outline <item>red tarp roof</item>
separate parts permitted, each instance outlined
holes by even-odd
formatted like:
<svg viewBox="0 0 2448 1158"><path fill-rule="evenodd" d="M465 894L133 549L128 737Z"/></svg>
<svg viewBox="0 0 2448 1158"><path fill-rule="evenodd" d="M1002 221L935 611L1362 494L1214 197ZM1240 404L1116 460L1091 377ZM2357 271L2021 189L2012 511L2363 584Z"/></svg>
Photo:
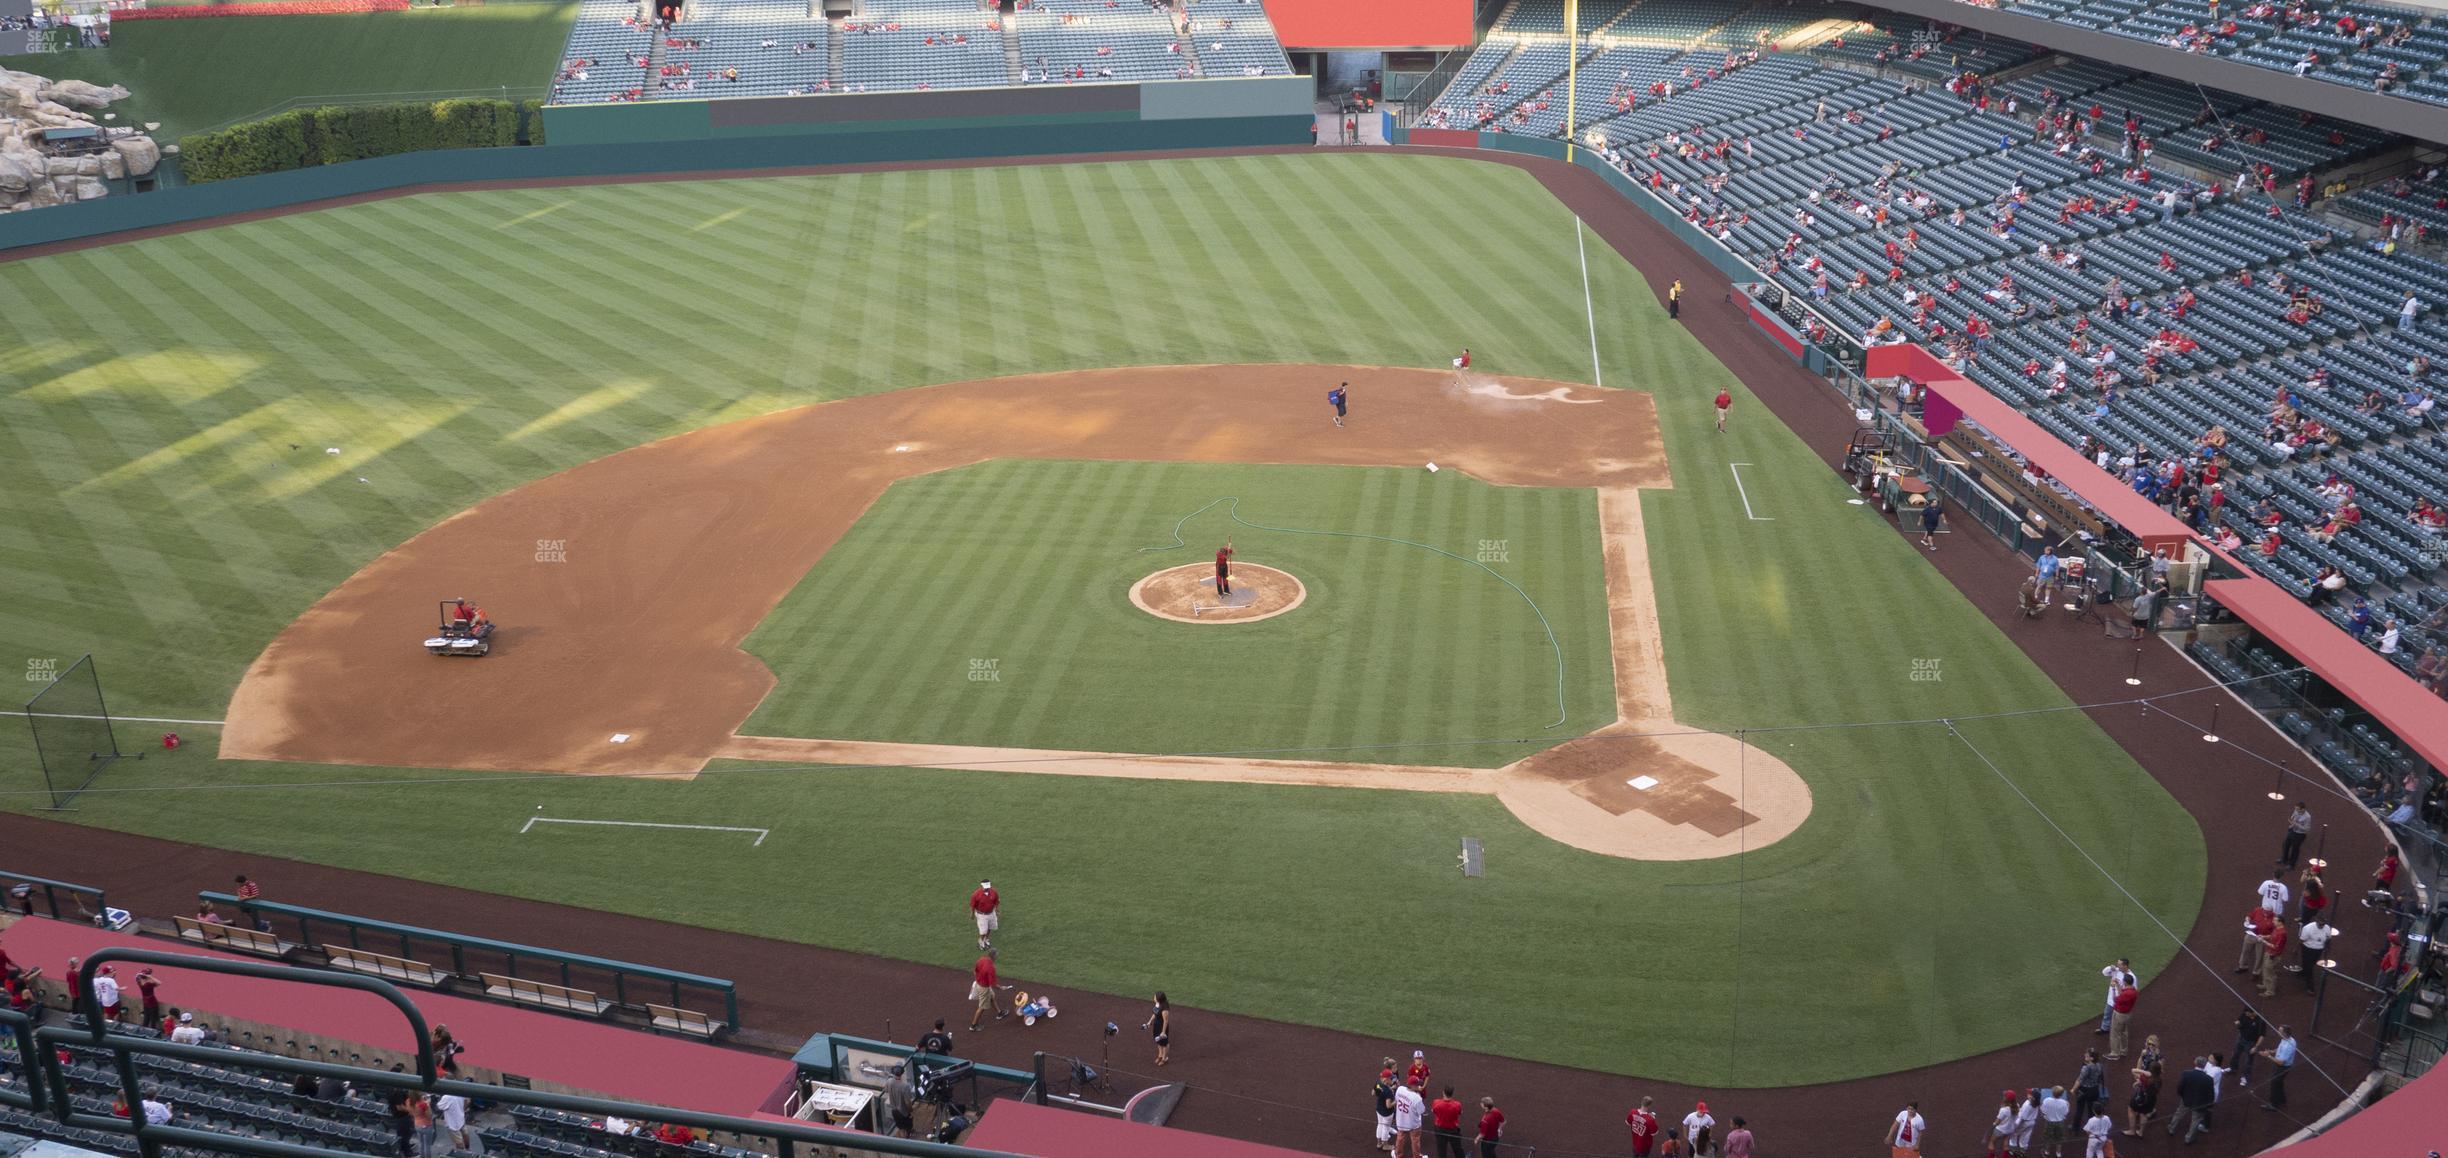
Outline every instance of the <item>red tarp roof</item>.
<svg viewBox="0 0 2448 1158"><path fill-rule="evenodd" d="M2317 1137L2271 1152L2289 1158L2379 1158L2401 1154L2414 1158L2426 1151L2437 1151L2448 1136L2448 1080L2448 1065L2435 1068Z"/></svg>
<svg viewBox="0 0 2448 1158"><path fill-rule="evenodd" d="M1923 416L1933 439L1953 429L1944 412L1950 408L1973 421L2067 487L2110 521L2137 537L2148 548L2193 538L2186 526L2008 404L1960 376L1919 346L1899 345L1870 348L1864 370L1869 377L1903 376L1920 383L1945 404Z"/></svg>
<svg viewBox="0 0 2448 1158"><path fill-rule="evenodd" d="M1130 1122L1089 1112L1037 1105L1008 1098L994 1101L980 1122L962 1141L965 1146L1047 1158L1146 1158L1155 1154L1170 1158L1317 1158L1306 1153L1186 1131Z"/></svg>
<svg viewBox="0 0 2448 1158"><path fill-rule="evenodd" d="M1475 41L1471 0L1264 0L1264 6L1287 50L1453 49L1471 46Z"/></svg>
<svg viewBox="0 0 2448 1158"><path fill-rule="evenodd" d="M2339 689L2435 768L2448 769L2448 704L2284 588L2258 577L2209 581L2207 593L2333 687Z"/></svg>

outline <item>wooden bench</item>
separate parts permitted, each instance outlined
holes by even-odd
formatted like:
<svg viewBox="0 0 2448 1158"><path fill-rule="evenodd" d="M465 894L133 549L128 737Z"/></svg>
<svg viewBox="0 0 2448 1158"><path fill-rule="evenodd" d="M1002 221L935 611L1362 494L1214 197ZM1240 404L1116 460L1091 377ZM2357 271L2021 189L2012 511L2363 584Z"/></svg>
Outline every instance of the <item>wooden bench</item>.
<svg viewBox="0 0 2448 1158"><path fill-rule="evenodd" d="M197 941L209 946L277 958L284 957L295 945L280 940L277 936L250 928L217 923L209 923L186 917L172 917L182 939Z"/></svg>
<svg viewBox="0 0 2448 1158"><path fill-rule="evenodd" d="M438 987L450 979L450 975L422 962L333 945L326 944L320 947L328 957L330 967L431 988Z"/></svg>
<svg viewBox="0 0 2448 1158"><path fill-rule="evenodd" d="M658 1030L684 1034L711 1039L728 1027L723 1023L698 1012L646 1002L645 1007L651 1017L651 1025Z"/></svg>
<svg viewBox="0 0 2448 1158"><path fill-rule="evenodd" d="M491 973L480 973L488 996L549 1009L600 1016L612 1007L612 1003L590 991Z"/></svg>

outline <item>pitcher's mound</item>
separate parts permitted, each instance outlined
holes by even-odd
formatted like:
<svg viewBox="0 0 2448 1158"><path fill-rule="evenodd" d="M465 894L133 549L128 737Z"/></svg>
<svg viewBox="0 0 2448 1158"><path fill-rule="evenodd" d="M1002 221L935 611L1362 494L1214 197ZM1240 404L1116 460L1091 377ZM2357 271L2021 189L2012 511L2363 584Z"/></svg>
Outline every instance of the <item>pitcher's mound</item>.
<svg viewBox="0 0 2448 1158"><path fill-rule="evenodd" d="M1233 563L1230 573L1231 591L1219 598L1212 564L1198 563L1158 571L1135 582L1129 592L1132 602L1142 610L1162 618L1188 623L1241 623L1269 618L1297 608L1306 598L1305 586L1291 574L1263 565Z"/></svg>

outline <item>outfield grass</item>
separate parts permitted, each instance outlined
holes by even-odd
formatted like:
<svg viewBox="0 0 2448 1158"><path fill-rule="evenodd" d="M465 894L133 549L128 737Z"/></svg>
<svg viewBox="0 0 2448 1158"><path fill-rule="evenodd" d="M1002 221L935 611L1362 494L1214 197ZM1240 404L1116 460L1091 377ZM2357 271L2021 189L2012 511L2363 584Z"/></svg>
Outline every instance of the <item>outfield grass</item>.
<svg viewBox="0 0 2448 1158"><path fill-rule="evenodd" d="M169 143L186 134L295 107L318 104L486 96L541 99L564 49L578 5L567 0L530 0L477 7L315 16L252 16L117 22L108 49L0 58L0 66L52 77L126 86L131 96L110 108L120 124L160 123L157 138Z"/></svg>
<svg viewBox="0 0 2448 1158"><path fill-rule="evenodd" d="M0 665L95 650L122 714L215 716L247 662L285 622L384 548L491 493L642 441L778 407L915 384L1089 365L1287 360L1426 365L1467 344L1491 372L1586 380L1590 346L1570 217L1519 171L1451 158L1339 154L424 195L0 266L0 452L18 471L0 495ZM1794 837L1739 859L1655 866L1589 855L1545 841L1485 797L897 771L722 770L689 783L487 777L209 761L194 747L113 771L83 802L83 822L958 966L973 945L958 922L911 922L989 872L1012 900L1005 966L1036 982L1130 994L1163 986L1181 1003L1715 1085L1809 1082L1940 1062L2056 1030L2094 1010L2097 961L2124 952L2152 971L2172 954L2163 937L1991 769L1933 725L1758 735L1814 785L1816 814ZM1607 382L1655 390L1677 488L1644 496L1677 712L1716 728L1971 715L2064 702L2028 663L1660 310L1639 275L1593 239L1588 262ZM2030 797L2166 922L2189 928L2202 892L2202 843L2190 819L2079 713L1963 725ZM762 849L573 832L508 839L539 802L562 814L774 827ZM0 730L0 801L32 806L23 734ZM1457 836L1488 841L1490 876L1466 882L1451 870ZM1706 401L1724 384L1739 398L1731 434L1710 431ZM917 831L964 834L950 856L911 861ZM758 885L784 864L832 886L775 893ZM1729 464L1739 463L1757 516L1745 518Z"/></svg>
<svg viewBox="0 0 2448 1158"><path fill-rule="evenodd" d="M1242 465L999 462L896 483L746 641L781 681L741 731L751 734L1139 752L1331 750L1358 762L1501 766L1537 748L1469 743L1529 737L1556 744L1614 719L1602 558L1593 491L1494 487L1451 472ZM1285 569L1304 582L1308 600L1286 616L1225 628L1164 622L1131 604L1128 586L1153 570L1202 562L1229 537L1242 561ZM1212 503L1232 497L1243 522L1305 531L1365 533L1408 543L1252 529ZM1505 538L1505 559L1484 568L1472 561L1479 538ZM977 660L993 660L993 680L970 678Z"/></svg>

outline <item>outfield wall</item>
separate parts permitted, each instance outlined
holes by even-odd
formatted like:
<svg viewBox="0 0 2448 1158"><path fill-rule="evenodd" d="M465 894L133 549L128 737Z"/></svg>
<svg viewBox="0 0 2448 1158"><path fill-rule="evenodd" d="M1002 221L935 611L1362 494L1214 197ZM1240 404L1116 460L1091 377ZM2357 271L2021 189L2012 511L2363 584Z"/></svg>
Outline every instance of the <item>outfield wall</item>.
<svg viewBox="0 0 2448 1158"><path fill-rule="evenodd" d="M1286 77L902 93L555 106L544 110L547 146L417 152L0 215L0 253L423 186L609 178L837 165L1308 144L1313 117L1309 79Z"/></svg>

